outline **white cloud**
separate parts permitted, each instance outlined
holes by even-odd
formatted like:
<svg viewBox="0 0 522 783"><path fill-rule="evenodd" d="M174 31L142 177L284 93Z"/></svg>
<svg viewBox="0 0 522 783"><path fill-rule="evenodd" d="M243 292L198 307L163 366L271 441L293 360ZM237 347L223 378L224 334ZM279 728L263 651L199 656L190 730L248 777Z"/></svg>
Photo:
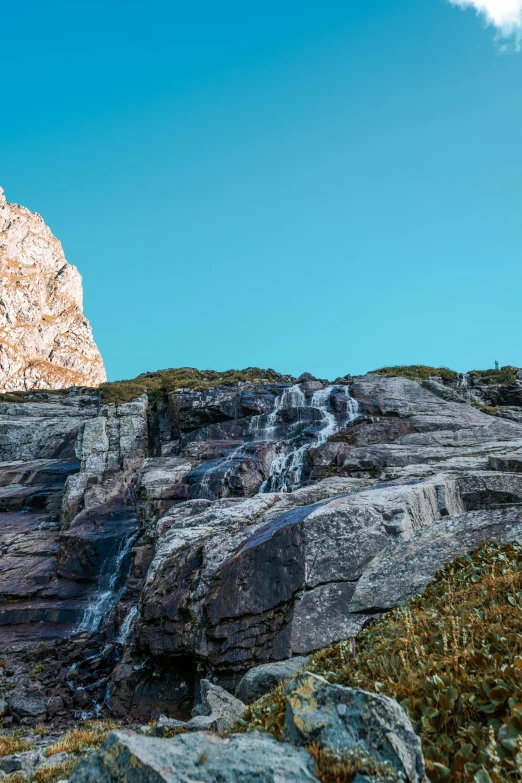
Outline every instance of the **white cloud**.
<svg viewBox="0 0 522 783"><path fill-rule="evenodd" d="M517 49L519 49L522 36L522 0L449 0L450 3L465 8L474 8L479 15L482 16L487 24L495 27L499 38L513 40Z"/></svg>

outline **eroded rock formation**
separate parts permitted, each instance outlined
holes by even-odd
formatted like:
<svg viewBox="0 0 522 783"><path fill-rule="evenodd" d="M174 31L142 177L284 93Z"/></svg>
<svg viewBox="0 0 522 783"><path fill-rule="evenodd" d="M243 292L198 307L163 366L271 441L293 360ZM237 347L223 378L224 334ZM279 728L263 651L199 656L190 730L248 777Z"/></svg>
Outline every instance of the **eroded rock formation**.
<svg viewBox="0 0 522 783"><path fill-rule="evenodd" d="M0 391L10 391L34 389L57 389L75 386L96 386L106 380L103 362L92 336L91 326L82 311L82 290L81 277L77 269L66 261L60 242L53 235L40 216L19 205L7 203L0 187Z"/></svg>
<svg viewBox="0 0 522 783"><path fill-rule="evenodd" d="M43 699L51 721L109 706L119 714L146 717L164 712L172 719L188 719L207 679L233 692L249 668L308 654L354 634L377 615L422 589L444 563L487 540L522 541L522 472L522 429L516 405L479 411L476 395L485 403L506 390L452 387L433 379L428 383L372 374L331 383L309 378L241 382L199 390L182 389L104 405L93 391L74 390L0 405L0 644L17 646L20 671L10 687L22 697ZM49 644L46 683L31 679L24 651L44 640Z"/></svg>

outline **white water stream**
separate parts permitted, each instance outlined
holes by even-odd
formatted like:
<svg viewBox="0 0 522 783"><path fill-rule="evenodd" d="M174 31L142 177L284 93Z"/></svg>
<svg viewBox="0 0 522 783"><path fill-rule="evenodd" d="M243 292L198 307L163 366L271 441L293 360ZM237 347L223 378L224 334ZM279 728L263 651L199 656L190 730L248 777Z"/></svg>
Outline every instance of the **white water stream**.
<svg viewBox="0 0 522 783"><path fill-rule="evenodd" d="M108 617L116 606L122 594L125 587L122 570L126 559L130 552L138 533L135 532L122 541L115 558L110 558L106 563L99 577L98 590L94 598L87 607L79 624L75 629L75 633L84 632L94 633L99 629L103 619ZM124 583L118 587L119 581Z"/></svg>
<svg viewBox="0 0 522 783"><path fill-rule="evenodd" d="M126 644L130 637L134 623L138 614L138 609L136 605L133 605L130 609L122 623L120 627L119 633L116 641L122 645Z"/></svg>
<svg viewBox="0 0 522 783"><path fill-rule="evenodd" d="M313 393L310 397L306 397L300 385L295 384L285 388L275 401L273 410L268 414L252 416L249 423L248 441L235 447L222 459L213 460L203 475L199 488L199 497L214 500L216 495L212 488L213 478L225 477L226 471L235 467L242 456L246 456L252 443L265 441L278 443L282 449L272 461L267 478L262 485L259 492L291 491L300 486L308 449L322 445L342 426L346 425L357 418L359 414L359 403L351 397L347 386L329 385ZM281 414L283 410L294 411L294 420L288 425L285 440L278 439L277 431L281 424ZM331 395L335 391L345 396L346 402L346 413L335 415L331 405ZM320 421L315 421L308 415L302 416L303 409L316 409L320 414ZM303 432L309 428L314 432L307 437Z"/></svg>
<svg viewBox="0 0 522 783"><path fill-rule="evenodd" d="M356 419L359 414L359 403L350 396L348 387L331 385L315 392L307 400L299 385L295 385L281 394L280 403L274 409L274 418L281 409L287 407L306 407L320 410L322 420L312 439L304 444L297 445L298 435L287 454L282 453L277 455L272 462L267 479L260 488L260 492L292 491L300 486L307 453L310 448L315 448L327 442L328 438L338 430L340 425L345 426ZM336 390L342 391L346 398L346 414L338 419L331 408L331 395ZM260 439L267 439L268 433L265 429L265 437Z"/></svg>

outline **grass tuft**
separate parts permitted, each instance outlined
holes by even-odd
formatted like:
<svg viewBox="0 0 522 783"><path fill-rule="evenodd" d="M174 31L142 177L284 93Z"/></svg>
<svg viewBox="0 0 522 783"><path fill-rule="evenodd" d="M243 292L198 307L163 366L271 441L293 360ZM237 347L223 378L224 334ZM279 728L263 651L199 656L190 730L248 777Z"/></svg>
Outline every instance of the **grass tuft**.
<svg viewBox="0 0 522 783"><path fill-rule="evenodd" d="M26 774L22 771L17 771L7 775L2 779L4 783L29 783L29 779Z"/></svg>
<svg viewBox="0 0 522 783"><path fill-rule="evenodd" d="M33 745L22 737L20 731L16 731L8 735L0 735L0 757L8 756L12 754L26 751L31 749Z"/></svg>
<svg viewBox="0 0 522 783"><path fill-rule="evenodd" d="M90 721L80 728L74 729L68 732L56 743L52 745L47 749L46 754L48 757L63 752L74 754L78 754L85 749L95 747L103 743L113 729L119 728L119 724L111 721Z"/></svg>
<svg viewBox="0 0 522 783"><path fill-rule="evenodd" d="M73 770L78 763L78 758L71 758L54 765L47 764L34 771L32 779L33 783L56 783L56 781L68 779Z"/></svg>
<svg viewBox="0 0 522 783"><path fill-rule="evenodd" d="M469 373L475 385L509 385L515 381L517 377L517 368L507 365L509 366L504 366L497 370L472 370Z"/></svg>
<svg viewBox="0 0 522 783"><path fill-rule="evenodd" d="M486 405L473 400L472 403L473 406L482 412L486 414L495 416L499 414L500 409L494 406Z"/></svg>
<svg viewBox="0 0 522 783"><path fill-rule="evenodd" d="M316 763L315 774L322 783L351 783L357 773L373 777L382 782L387 781L393 783L398 780L397 773L391 765L379 762L362 749L358 749L347 753L341 753L329 748L321 748L317 743L308 747L308 751Z"/></svg>

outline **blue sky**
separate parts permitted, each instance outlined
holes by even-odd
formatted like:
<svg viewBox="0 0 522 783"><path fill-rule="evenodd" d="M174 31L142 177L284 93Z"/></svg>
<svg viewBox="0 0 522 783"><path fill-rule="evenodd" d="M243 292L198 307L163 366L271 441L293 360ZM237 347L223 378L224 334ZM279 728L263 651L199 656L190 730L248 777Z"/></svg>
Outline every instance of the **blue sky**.
<svg viewBox="0 0 522 783"><path fill-rule="evenodd" d="M85 308L112 380L163 367L236 368L255 365L298 374L306 370L327 378L393 364L423 363L465 369L491 367L495 361L522 365L520 306L522 294L522 60L515 35L507 42L473 10L445 0L266 0L262 3L159 0L46 0L29 0L2 8L2 99L0 130L0 182L8 198L41 213L83 275ZM464 5L520 7L520 0L459 0Z"/></svg>

